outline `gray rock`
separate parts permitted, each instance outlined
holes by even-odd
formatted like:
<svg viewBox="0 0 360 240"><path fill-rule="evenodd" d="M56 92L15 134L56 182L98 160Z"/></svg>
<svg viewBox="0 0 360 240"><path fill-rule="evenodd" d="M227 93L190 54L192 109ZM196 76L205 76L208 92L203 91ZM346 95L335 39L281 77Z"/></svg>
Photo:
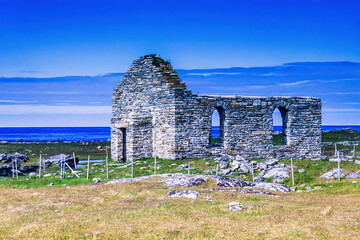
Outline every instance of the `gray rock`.
<svg viewBox="0 0 360 240"><path fill-rule="evenodd" d="M294 187L290 187L291 192L292 191L296 191L297 189L297 187L295 185Z"/></svg>
<svg viewBox="0 0 360 240"><path fill-rule="evenodd" d="M360 175L358 173L354 172L347 174L346 177L348 179L356 178L360 178Z"/></svg>
<svg viewBox="0 0 360 240"><path fill-rule="evenodd" d="M100 183L101 182L101 178L93 178L92 180L94 184Z"/></svg>
<svg viewBox="0 0 360 240"><path fill-rule="evenodd" d="M360 160L355 160L354 163L356 164L360 164Z"/></svg>
<svg viewBox="0 0 360 240"><path fill-rule="evenodd" d="M309 186L305 187L305 189L309 190L313 189Z"/></svg>
<svg viewBox="0 0 360 240"><path fill-rule="evenodd" d="M336 168L332 170L327 172L320 176L321 178L330 179L334 178L338 178L338 169ZM343 178L344 176L344 174L342 170L340 168L340 177Z"/></svg>
<svg viewBox="0 0 360 240"><path fill-rule="evenodd" d="M214 173L212 172L215 172L210 169L206 170L203 170L203 173L208 175Z"/></svg>
<svg viewBox="0 0 360 240"><path fill-rule="evenodd" d="M268 166L273 166L278 163L278 159L267 159L269 160L264 160L266 161L262 162Z"/></svg>
<svg viewBox="0 0 360 240"><path fill-rule="evenodd" d="M304 169L299 169L298 172L300 173L302 173L306 170Z"/></svg>
<svg viewBox="0 0 360 240"><path fill-rule="evenodd" d="M222 169L224 169L228 167L229 163L226 161L223 160L219 161L219 167Z"/></svg>
<svg viewBox="0 0 360 240"><path fill-rule="evenodd" d="M61 165L61 161L63 161L69 165L70 167L74 168L74 160L73 156L65 154L58 154L60 155L56 155L45 158L44 159L45 164L49 166L54 164L59 166ZM78 164L79 160L77 156L75 156L75 160L76 164Z"/></svg>
<svg viewBox="0 0 360 240"><path fill-rule="evenodd" d="M205 196L204 195L204 200L209 201L213 201L211 197L212 196L207 196L209 195Z"/></svg>
<svg viewBox="0 0 360 240"><path fill-rule="evenodd" d="M30 174L29 172L29 178L34 177L36 177L36 173L35 172L31 172Z"/></svg>
<svg viewBox="0 0 360 240"><path fill-rule="evenodd" d="M188 167L188 164L182 164L178 166L177 169L180 170L188 169L189 165Z"/></svg>
<svg viewBox="0 0 360 240"><path fill-rule="evenodd" d="M314 189L317 190L322 188L322 186L314 186Z"/></svg>
<svg viewBox="0 0 360 240"><path fill-rule="evenodd" d="M51 183L46 186L50 187L54 185L55 184Z"/></svg>
<svg viewBox="0 0 360 240"><path fill-rule="evenodd" d="M192 190L186 189L182 189L184 190L176 190L168 192L168 196L171 197L183 197L187 198L196 199L199 194L199 192Z"/></svg>
<svg viewBox="0 0 360 240"><path fill-rule="evenodd" d="M241 203L237 202L232 202L228 204L230 210L233 211L241 211L244 207Z"/></svg>
<svg viewBox="0 0 360 240"><path fill-rule="evenodd" d="M290 171L286 168L282 167L284 168L274 168L268 171L264 176L264 178L288 178L290 174Z"/></svg>
<svg viewBox="0 0 360 240"><path fill-rule="evenodd" d="M252 187L262 189L273 191L281 192L285 193L290 192L290 187L286 186L286 185L274 183L273 183L258 182L254 183Z"/></svg>
<svg viewBox="0 0 360 240"><path fill-rule="evenodd" d="M228 175L232 174L232 173L231 169L223 169L221 170L217 173L224 175Z"/></svg>
<svg viewBox="0 0 360 240"><path fill-rule="evenodd" d="M164 180L160 181L161 182L165 182L166 184L166 186L171 187L183 186L190 187L197 186L205 182L206 182L207 178L206 176L200 175L194 175L176 174L172 174Z"/></svg>
<svg viewBox="0 0 360 240"><path fill-rule="evenodd" d="M283 183L284 179L282 178L275 178L271 180L273 181L271 182L276 183Z"/></svg>

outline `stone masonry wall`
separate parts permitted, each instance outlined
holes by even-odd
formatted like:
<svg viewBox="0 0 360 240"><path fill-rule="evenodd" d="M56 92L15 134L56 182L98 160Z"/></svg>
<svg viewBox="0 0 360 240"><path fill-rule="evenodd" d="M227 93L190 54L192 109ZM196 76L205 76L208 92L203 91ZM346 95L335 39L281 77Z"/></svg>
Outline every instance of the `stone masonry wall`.
<svg viewBox="0 0 360 240"><path fill-rule="evenodd" d="M177 73L173 70L170 64L156 55L148 55L134 61L113 94L113 110L111 122L111 132L112 158L116 160L124 160L123 145L125 144L126 160L155 156L172 159L212 156L234 156L238 154L248 157L275 157L285 159L293 158L300 159L316 157L320 155L321 133L321 102L319 98L303 97L230 97L202 96L193 95L180 80ZM222 118L222 142L220 146L214 147L209 144L212 112L216 109L220 110ZM272 143L273 123L272 114L277 107L283 115L283 131L285 136L285 145L275 146ZM126 132L125 143L123 136L124 128Z"/></svg>

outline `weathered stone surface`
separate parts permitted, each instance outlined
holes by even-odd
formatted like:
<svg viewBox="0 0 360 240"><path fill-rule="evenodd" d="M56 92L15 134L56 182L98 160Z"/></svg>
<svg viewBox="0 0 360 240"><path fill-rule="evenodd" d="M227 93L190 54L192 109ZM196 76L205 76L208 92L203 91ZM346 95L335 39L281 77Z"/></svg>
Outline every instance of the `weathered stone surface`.
<svg viewBox="0 0 360 240"><path fill-rule="evenodd" d="M212 176L210 177L216 180L216 182L217 186L222 187L249 187L263 189L274 191L283 192L290 192L290 188L289 187L285 185L272 183L256 182L250 182L226 177L216 176Z"/></svg>
<svg viewBox="0 0 360 240"><path fill-rule="evenodd" d="M166 179L161 181L166 183L166 186L172 187L183 186L190 187L197 186L205 182L206 182L207 178L206 176L200 175L189 175L177 174L179 175L173 174Z"/></svg>
<svg viewBox="0 0 360 240"><path fill-rule="evenodd" d="M222 169L224 169L228 167L229 163L227 161L221 160L219 163L219 167Z"/></svg>
<svg viewBox="0 0 360 240"><path fill-rule="evenodd" d="M192 190L186 189L182 189L184 190L176 190L168 192L168 196L171 197L183 197L187 198L196 199L199 194L199 192Z"/></svg>
<svg viewBox="0 0 360 240"><path fill-rule="evenodd" d="M188 167L188 164L182 164L178 166L177 169L180 170L188 169L189 165Z"/></svg>
<svg viewBox="0 0 360 240"><path fill-rule="evenodd" d="M327 172L320 176L321 178L330 179L334 178L338 178L339 174L338 176L338 169L336 168L332 170ZM340 177L343 178L344 176L344 174L341 168L340 171Z"/></svg>
<svg viewBox="0 0 360 240"><path fill-rule="evenodd" d="M253 194L266 195L278 197L278 195L268 192L259 190L245 189L203 189L204 191L208 191L225 192L235 192L245 194Z"/></svg>
<svg viewBox="0 0 360 240"><path fill-rule="evenodd" d="M290 174L290 171L286 168L274 168L270 170L262 177L267 178L280 178L285 179L283 178L288 178Z"/></svg>
<svg viewBox="0 0 360 240"><path fill-rule="evenodd" d="M360 175L358 173L354 172L347 174L346 177L348 179L356 178L360 178Z"/></svg>
<svg viewBox="0 0 360 240"><path fill-rule="evenodd" d="M44 160L45 164L50 165L54 164L60 166L61 162L62 161L63 161L69 165L69 166L73 168L74 166L74 160L73 156L65 154L58 154L60 155L56 155L44 158ZM79 160L77 156L75 156L75 160L76 164L78 164Z"/></svg>
<svg viewBox="0 0 360 240"><path fill-rule="evenodd" d="M237 202L232 202L228 204L229 208L229 210L234 211L241 211L244 207L241 203Z"/></svg>
<svg viewBox="0 0 360 240"><path fill-rule="evenodd" d="M93 178L92 180L94 184L100 183L101 182L101 178Z"/></svg>
<svg viewBox="0 0 360 240"><path fill-rule="evenodd" d="M157 55L147 55L133 62L112 95L111 143L112 159L117 160L129 160L154 156L169 159L176 159L213 156L231 158L239 156L240 161L244 158L259 157L264 158L272 156L281 159L288 159L292 157L298 159L320 157L321 127L321 102L319 98L303 97L248 97L238 96L234 97L200 96L195 95L189 91L168 62L162 59ZM282 114L285 145L275 147L272 143L273 123L272 114L277 107ZM220 114L220 146L214 146L210 144L212 114L216 108Z"/></svg>

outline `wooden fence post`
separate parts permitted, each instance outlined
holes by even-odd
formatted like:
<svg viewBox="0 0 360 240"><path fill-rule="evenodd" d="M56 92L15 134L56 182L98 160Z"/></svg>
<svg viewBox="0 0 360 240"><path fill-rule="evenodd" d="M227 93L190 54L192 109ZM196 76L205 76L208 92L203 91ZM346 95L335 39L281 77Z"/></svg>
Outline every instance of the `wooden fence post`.
<svg viewBox="0 0 360 240"><path fill-rule="evenodd" d="M106 146L106 167L107 179L109 179L108 164L108 149Z"/></svg>
<svg viewBox="0 0 360 240"><path fill-rule="evenodd" d="M292 180L292 184L294 187L294 177L293 164L293 160L291 157L291 168Z"/></svg>
<svg viewBox="0 0 360 240"><path fill-rule="evenodd" d="M89 177L89 173L90 161L90 155L88 155L88 159L87 170L87 181Z"/></svg>
<svg viewBox="0 0 360 240"><path fill-rule="evenodd" d="M39 164L39 180L41 177L41 171L42 167L41 164L42 162L41 155L40 153Z"/></svg>

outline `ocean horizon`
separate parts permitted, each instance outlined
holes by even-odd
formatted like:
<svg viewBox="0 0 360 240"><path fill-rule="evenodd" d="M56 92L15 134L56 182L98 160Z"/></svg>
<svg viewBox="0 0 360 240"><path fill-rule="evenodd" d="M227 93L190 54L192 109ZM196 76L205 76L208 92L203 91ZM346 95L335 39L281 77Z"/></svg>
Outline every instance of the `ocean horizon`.
<svg viewBox="0 0 360 240"><path fill-rule="evenodd" d="M83 141L107 141L111 139L110 127L0 127L0 141L13 142L19 141L30 142L41 142L64 141L74 142ZM337 129L352 128L356 131L360 131L360 125L339 125L335 126L324 125L322 127L322 131ZM219 136L219 126L213 126L212 130L212 134L215 138ZM274 131L282 131L282 126L274 126Z"/></svg>

